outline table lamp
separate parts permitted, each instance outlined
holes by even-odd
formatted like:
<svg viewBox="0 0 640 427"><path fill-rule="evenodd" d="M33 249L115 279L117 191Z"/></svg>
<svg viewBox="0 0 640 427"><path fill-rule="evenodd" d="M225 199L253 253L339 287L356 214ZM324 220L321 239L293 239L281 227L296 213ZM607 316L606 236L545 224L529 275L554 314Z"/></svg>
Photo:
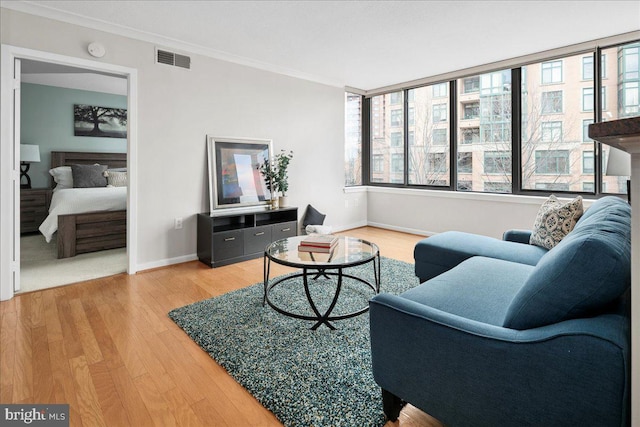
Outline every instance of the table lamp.
<svg viewBox="0 0 640 427"><path fill-rule="evenodd" d="M32 163L40 162L40 158L39 145L20 144L20 167L21 171L20 178L21 186L20 184L21 189L31 189L31 180L27 172L29 171L30 165ZM22 178L25 177L26 183L22 184Z"/></svg>
<svg viewBox="0 0 640 427"><path fill-rule="evenodd" d="M605 171L605 175L610 176L623 176L630 177L631 173L631 155L628 153L614 147L610 147ZM628 200L630 203L630 180L627 178L627 192Z"/></svg>

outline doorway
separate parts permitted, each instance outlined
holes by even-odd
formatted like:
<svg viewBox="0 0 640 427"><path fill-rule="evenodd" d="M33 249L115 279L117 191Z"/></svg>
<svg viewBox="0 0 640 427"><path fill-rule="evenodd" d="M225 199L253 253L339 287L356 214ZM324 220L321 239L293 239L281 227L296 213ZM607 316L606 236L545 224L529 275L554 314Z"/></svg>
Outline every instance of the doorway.
<svg viewBox="0 0 640 427"><path fill-rule="evenodd" d="M3 195L0 207L0 300L11 299L20 288L20 183L19 179L20 151L20 98L21 70L22 61L35 61L55 66L71 67L99 74L109 74L126 79L127 85L127 110L128 114L127 137L127 164L128 180L126 202L127 229L126 238L126 270L130 275L136 272L136 205L137 123L137 73L135 69L39 51L6 45L2 45L1 71L2 75L1 88L2 126L2 143L0 147L0 190Z"/></svg>

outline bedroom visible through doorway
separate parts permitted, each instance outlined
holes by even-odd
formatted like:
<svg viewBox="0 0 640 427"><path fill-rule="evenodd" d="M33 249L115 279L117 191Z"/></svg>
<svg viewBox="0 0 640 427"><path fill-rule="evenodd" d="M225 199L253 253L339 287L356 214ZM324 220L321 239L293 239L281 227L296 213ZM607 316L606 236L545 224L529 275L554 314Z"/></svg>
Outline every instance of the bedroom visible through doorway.
<svg viewBox="0 0 640 427"><path fill-rule="evenodd" d="M116 192L121 189L71 188L70 192L81 193L69 200L64 181L52 177L48 170L64 168L66 173L77 160L71 160L63 166L54 163L52 152L103 153L122 153L125 162L110 166L108 161L94 160L110 169L117 165L117 173L126 177L128 139L103 136L75 136L73 123L78 121L77 105L114 109L126 112L128 87L126 77L76 67L31 60L22 60L21 72L20 143L39 147L40 162L30 164L31 189L20 188L20 293L69 284L127 272L128 262L126 246L126 210L122 221L112 227L120 227L118 236L94 236L91 230L78 245L89 245L89 252L61 258L59 248L58 213L81 213L85 211L126 209L127 189L114 201L117 205L105 204L100 194L94 195L101 198L94 200L84 193L95 191ZM113 118L106 114L100 119L96 118L95 126L109 126ZM43 229L41 225L45 219L48 226ZM89 156L86 163L95 163ZM73 255L77 251L73 242Z"/></svg>

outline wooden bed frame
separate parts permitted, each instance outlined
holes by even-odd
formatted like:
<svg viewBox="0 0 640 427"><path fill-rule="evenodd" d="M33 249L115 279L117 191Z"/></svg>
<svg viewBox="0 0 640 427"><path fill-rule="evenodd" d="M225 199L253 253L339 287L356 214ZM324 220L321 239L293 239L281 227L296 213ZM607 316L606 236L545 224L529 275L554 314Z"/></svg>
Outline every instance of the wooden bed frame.
<svg viewBox="0 0 640 427"><path fill-rule="evenodd" d="M126 232L127 228L126 215L126 209L116 211L98 211L79 214L58 215L57 245L58 249L58 259L72 257L78 254L110 249L126 247ZM107 165L111 168L127 167L126 153L104 153L66 152L52 151L51 156L51 168L62 166L69 166L73 164L100 164ZM56 185L52 179L52 188Z"/></svg>

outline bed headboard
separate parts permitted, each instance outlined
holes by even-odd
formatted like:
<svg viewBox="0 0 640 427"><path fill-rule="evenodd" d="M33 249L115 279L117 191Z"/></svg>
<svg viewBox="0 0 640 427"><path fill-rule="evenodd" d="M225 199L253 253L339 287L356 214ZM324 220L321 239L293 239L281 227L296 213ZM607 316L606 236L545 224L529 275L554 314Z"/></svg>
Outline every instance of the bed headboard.
<svg viewBox="0 0 640 427"><path fill-rule="evenodd" d="M51 169L60 166L70 166L73 164L97 164L107 165L111 168L121 168L127 166L127 153L106 153L84 152L74 152L52 151L51 154ZM55 185L52 177L51 185L52 189Z"/></svg>

